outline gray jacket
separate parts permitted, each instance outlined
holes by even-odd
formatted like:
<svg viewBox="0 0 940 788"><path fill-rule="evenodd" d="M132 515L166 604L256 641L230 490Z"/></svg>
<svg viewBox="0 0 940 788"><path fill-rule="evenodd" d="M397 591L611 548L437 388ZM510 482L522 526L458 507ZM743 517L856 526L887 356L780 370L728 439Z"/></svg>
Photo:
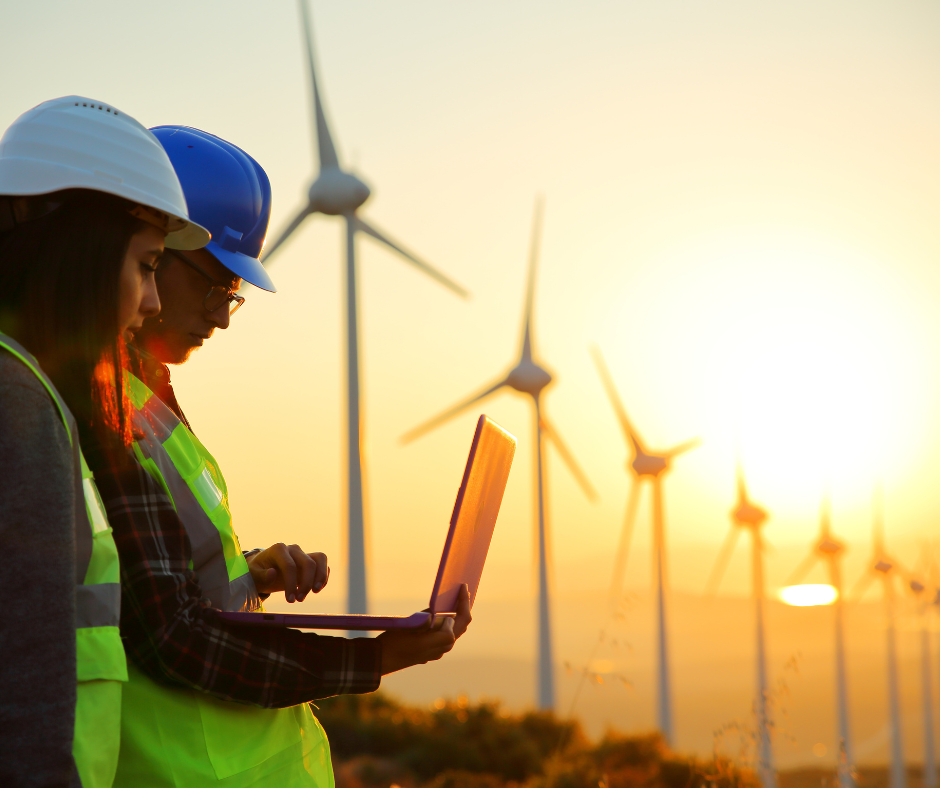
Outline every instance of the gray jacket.
<svg viewBox="0 0 940 788"><path fill-rule="evenodd" d="M0 627L0 786L67 786L78 784L72 757L76 688L74 526L74 471L69 439L54 402L34 374L11 354L0 348L0 568L0 577L6 596Z"/></svg>

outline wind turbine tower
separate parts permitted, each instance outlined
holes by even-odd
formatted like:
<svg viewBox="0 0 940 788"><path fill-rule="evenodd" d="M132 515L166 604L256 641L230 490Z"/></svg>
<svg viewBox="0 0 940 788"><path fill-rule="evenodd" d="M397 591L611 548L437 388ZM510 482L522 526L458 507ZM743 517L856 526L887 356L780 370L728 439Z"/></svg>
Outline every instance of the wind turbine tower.
<svg viewBox="0 0 940 788"><path fill-rule="evenodd" d="M542 398L544 390L552 383L552 375L536 361L533 325L533 307L536 269L538 260L541 225L542 205L540 200L536 205L532 234L521 346L519 360L507 373L475 395L407 433L402 440L407 443L449 420L470 406L507 387L531 398L534 406L533 421L536 478L535 483L538 580L538 667L537 692L539 708L549 710L554 708L555 698L553 647L551 628L549 574L549 540L546 515L544 458L543 439L547 438L554 444L563 460L589 498L593 500L596 494L557 431L550 423L546 415Z"/></svg>
<svg viewBox="0 0 940 788"><path fill-rule="evenodd" d="M646 479L652 484L652 516L654 577L657 612L657 658L658 670L657 725L667 745L673 746L674 736L666 613L666 592L667 582L665 533L662 488L663 475L671 468L671 460L699 444L698 440L692 440L660 453L652 452L642 440L627 416L612 379L599 349L593 347L592 354L603 384L617 416L633 457L627 464L632 480L623 528L616 553L611 590L611 603L614 608L619 604L622 593L631 538L642 485Z"/></svg>
<svg viewBox="0 0 940 788"><path fill-rule="evenodd" d="M363 497L362 424L360 398L359 341L357 278L355 243L357 233L362 232L393 250L412 265L462 297L469 295L464 289L395 242L358 214L358 209L369 199L370 188L354 174L342 168L330 131L322 103L315 70L313 39L306 0L298 0L309 71L320 171L309 188L307 202L266 250L263 259L265 266L308 217L316 213L344 217L346 225L346 277L347 421L347 455L348 577L347 610L351 613L367 613L366 544Z"/></svg>
<svg viewBox="0 0 940 788"><path fill-rule="evenodd" d="M827 566L830 582L836 592L834 604L835 646L838 731L837 774L840 788L856 788L853 773L853 758L849 723L844 636L844 608L841 560L846 550L845 544L833 536L831 531L829 497L824 500L821 516L820 535L809 554L791 576L789 585L798 584L818 561L823 561Z"/></svg>
<svg viewBox="0 0 940 788"><path fill-rule="evenodd" d="M751 534L752 594L755 606L756 662L756 696L755 700L758 734L758 775L764 788L776 788L777 782L774 766L770 730L771 725L768 709L768 688L765 641L765 590L763 561L764 545L761 529L768 518L768 513L749 499L743 471L739 463L737 470L737 504L730 514L732 526L721 548L707 586L706 595L712 595L716 592L741 533L746 530Z"/></svg>
<svg viewBox="0 0 940 788"><path fill-rule="evenodd" d="M868 570L857 583L852 596L859 599L873 580L881 579L885 608L887 669L891 741L890 788L906 788L906 774L903 756L903 737L900 707L896 634L896 604L894 578L897 571L897 564L887 552L885 546L881 488L877 487L873 496L873 551Z"/></svg>

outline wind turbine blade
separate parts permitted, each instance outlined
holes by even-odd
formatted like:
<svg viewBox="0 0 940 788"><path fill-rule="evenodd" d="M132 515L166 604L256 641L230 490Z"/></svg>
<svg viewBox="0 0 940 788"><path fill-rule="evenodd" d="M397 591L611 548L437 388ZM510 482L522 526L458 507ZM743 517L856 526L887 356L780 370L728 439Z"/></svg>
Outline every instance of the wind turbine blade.
<svg viewBox="0 0 940 788"><path fill-rule="evenodd" d="M400 438L402 443L406 444L412 441L450 419L471 405L487 397L507 384L506 380L502 379L466 400L408 432Z"/></svg>
<svg viewBox="0 0 940 788"><path fill-rule="evenodd" d="M820 558L815 551L811 551L804 559L793 572L787 581L787 585L795 585L801 582Z"/></svg>
<svg viewBox="0 0 940 788"><path fill-rule="evenodd" d="M539 257L542 218L544 199L540 194L536 199L533 220L528 269L524 312L523 333L521 356L524 360L531 360L533 354L532 319L536 271Z"/></svg>
<svg viewBox="0 0 940 788"><path fill-rule="evenodd" d="M717 591L739 538L742 529L733 525L731 529L727 534L723 542L707 583L704 596L709 597L714 596Z"/></svg>
<svg viewBox="0 0 940 788"><path fill-rule="evenodd" d="M597 499L596 492L556 429L548 421L544 414L541 418L541 426L544 433L554 444L562 458L575 478L578 482L589 499L593 501Z"/></svg>
<svg viewBox="0 0 940 788"><path fill-rule="evenodd" d="M829 491L827 490L824 495L821 507L821 519L820 524L821 538L825 539L831 537L831 504Z"/></svg>
<svg viewBox="0 0 940 788"><path fill-rule="evenodd" d="M736 470L736 476L737 490L739 503L748 501L747 488L744 474L743 465L739 457L737 461Z"/></svg>
<svg viewBox="0 0 940 788"><path fill-rule="evenodd" d="M299 0L299 4L304 32L304 40L308 61L314 107L314 118L317 131L318 152L321 170L328 168L338 168L339 166L337 154L332 140L323 109L316 77L312 31L309 12L307 5L307 0Z"/></svg>
<svg viewBox="0 0 940 788"><path fill-rule="evenodd" d="M922 541L918 556L914 566L913 571L918 577L926 579L929 577L930 561L930 546L926 541Z"/></svg>
<svg viewBox="0 0 940 788"><path fill-rule="evenodd" d="M620 400L614 383L599 348L595 345L591 349L591 353L605 389L624 432L626 438L631 445L635 453L647 454L647 452L643 443L630 421Z"/></svg>
<svg viewBox="0 0 940 788"><path fill-rule="evenodd" d="M875 573L870 569L863 574L855 584L848 595L848 599L854 602L860 601L876 577Z"/></svg>
<svg viewBox="0 0 940 788"><path fill-rule="evenodd" d="M892 565L892 571L902 578L906 581L914 577L914 573L909 570L895 559L891 556L890 561Z"/></svg>
<svg viewBox="0 0 940 788"><path fill-rule="evenodd" d="M875 555L880 556L885 553L883 502L883 487L880 482L875 485L873 492L873 544Z"/></svg>
<svg viewBox="0 0 940 788"><path fill-rule="evenodd" d="M701 439L697 438L685 442L671 449L664 453L664 456L670 459L675 457L697 447L702 443Z"/></svg>
<svg viewBox="0 0 940 788"><path fill-rule="evenodd" d="M622 530L615 559L610 594L611 609L616 610L622 594L629 555L629 551L641 490L640 481L634 477L631 482L631 486Z"/></svg>
<svg viewBox="0 0 940 788"><path fill-rule="evenodd" d="M275 252L292 234L312 212L308 206L301 210L280 234L274 243L264 249L260 260L267 267L270 258Z"/></svg>
<svg viewBox="0 0 940 788"><path fill-rule="evenodd" d="M355 216L357 228L392 249L420 270L463 298L468 298L469 294L465 289L390 239L373 225L368 223L359 216Z"/></svg>

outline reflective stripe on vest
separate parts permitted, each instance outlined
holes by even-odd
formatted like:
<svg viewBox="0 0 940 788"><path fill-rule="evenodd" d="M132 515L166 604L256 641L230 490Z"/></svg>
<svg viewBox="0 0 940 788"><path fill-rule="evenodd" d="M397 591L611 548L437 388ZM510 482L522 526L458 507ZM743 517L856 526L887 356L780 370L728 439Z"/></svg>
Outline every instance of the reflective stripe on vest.
<svg viewBox="0 0 940 788"><path fill-rule="evenodd" d="M203 692L155 682L134 665L130 665L130 681L124 685L121 748L114 788L135 788L142 785L181 788L201 788L219 783L227 788L272 785L282 788L335 788L327 736L307 704L281 709L269 709L214 698ZM206 594L217 608L231 610L259 609L261 604L233 529L225 481L213 457L186 426L137 378L130 380L131 399L137 409L134 427L144 434L135 447L136 457L171 499L193 546L193 567Z"/></svg>
<svg viewBox="0 0 940 788"><path fill-rule="evenodd" d="M36 375L52 398L63 422L72 448L75 486L76 598L76 675L78 683L73 746L73 756L84 788L110 788L117 766L120 741L121 683L128 680L126 657L119 633L120 603L119 566L117 550L93 476L79 447L77 425L68 407L32 355L10 337L0 334L0 346L17 358Z"/></svg>
<svg viewBox="0 0 940 788"><path fill-rule="evenodd" d="M130 397L135 409L134 426L143 436L133 447L138 460L170 497L191 542L193 570L197 573L202 590L216 608L228 611L255 611L262 606L233 528L225 481L214 458L179 418L136 377L130 376Z"/></svg>

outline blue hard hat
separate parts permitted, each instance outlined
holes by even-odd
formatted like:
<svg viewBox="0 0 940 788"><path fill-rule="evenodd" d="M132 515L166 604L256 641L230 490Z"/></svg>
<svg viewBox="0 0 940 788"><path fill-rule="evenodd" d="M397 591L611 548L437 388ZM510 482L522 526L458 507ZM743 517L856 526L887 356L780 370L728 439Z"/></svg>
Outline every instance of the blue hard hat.
<svg viewBox="0 0 940 788"><path fill-rule="evenodd" d="M271 207L271 187L266 173L254 159L235 145L213 135L191 127L167 125L150 129L162 145L171 161L182 186L191 219L211 231L212 239L204 248L233 273L249 283L267 291L276 292L274 284L259 260L269 222Z"/></svg>

